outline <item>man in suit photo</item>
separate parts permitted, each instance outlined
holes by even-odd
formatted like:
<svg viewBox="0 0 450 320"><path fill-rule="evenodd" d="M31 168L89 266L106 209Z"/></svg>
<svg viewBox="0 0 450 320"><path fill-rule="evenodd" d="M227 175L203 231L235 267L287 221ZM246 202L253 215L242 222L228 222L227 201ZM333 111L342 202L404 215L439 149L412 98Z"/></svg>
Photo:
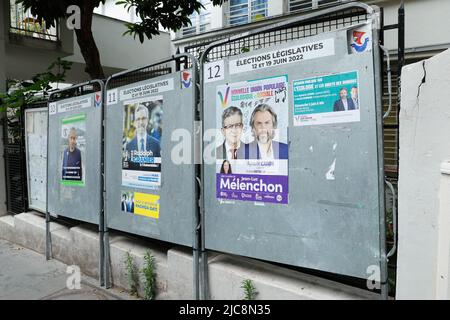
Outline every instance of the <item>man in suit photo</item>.
<svg viewBox="0 0 450 320"><path fill-rule="evenodd" d="M153 102L151 110L150 115L151 130L150 135L161 143L162 129L162 120L163 112L161 103L158 101L154 103Z"/></svg>
<svg viewBox="0 0 450 320"><path fill-rule="evenodd" d="M359 109L359 102L358 91L358 87L354 86L351 89L351 98L353 102L355 109L355 110Z"/></svg>
<svg viewBox="0 0 450 320"><path fill-rule="evenodd" d="M241 138L243 130L243 116L241 111L238 107L231 106L223 111L222 116L222 126L221 131L224 138L224 142L220 146L216 148L216 158L229 160L236 159L243 159L240 156L242 147Z"/></svg>
<svg viewBox="0 0 450 320"><path fill-rule="evenodd" d="M275 131L278 125L277 115L271 106L267 104L259 104L253 111L250 120L250 126L252 130L252 134L255 138L254 141L244 146L244 154L245 159L258 159L263 160L284 159L288 159L288 145L284 143L273 140L275 136Z"/></svg>
<svg viewBox="0 0 450 320"><path fill-rule="evenodd" d="M333 109L333 111L342 111L355 110L355 106L352 99L348 98L348 90L345 88L341 88L339 92L340 99L336 101L335 101Z"/></svg>
<svg viewBox="0 0 450 320"><path fill-rule="evenodd" d="M159 141L157 140L148 133L149 116L149 112L146 106L140 103L134 112L134 125L136 129L135 137L126 145L126 150L129 157L133 158L133 154L137 156L141 155L149 157L161 157L161 149Z"/></svg>
<svg viewBox="0 0 450 320"><path fill-rule="evenodd" d="M82 181L82 162L81 151L77 147L77 132L76 128L72 127L69 132L68 139L68 147L64 150L62 168L62 180Z"/></svg>

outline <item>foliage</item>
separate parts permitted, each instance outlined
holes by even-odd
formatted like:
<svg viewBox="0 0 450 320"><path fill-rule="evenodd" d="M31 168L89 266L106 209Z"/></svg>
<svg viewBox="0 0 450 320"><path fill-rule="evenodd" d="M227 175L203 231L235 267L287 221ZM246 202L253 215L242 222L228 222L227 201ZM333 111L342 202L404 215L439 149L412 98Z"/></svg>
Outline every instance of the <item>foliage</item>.
<svg viewBox="0 0 450 320"><path fill-rule="evenodd" d="M138 269L135 264L134 260L129 251L125 255L125 262L128 279L129 287L129 294L134 295L138 296L139 278Z"/></svg>
<svg viewBox="0 0 450 320"><path fill-rule="evenodd" d="M0 112L9 111L13 110L19 112L21 107L43 99L52 88L50 84L57 82L63 82L65 79L66 73L71 67L72 63L59 58L49 66L45 72L36 75L29 81L14 80L10 82L11 89L6 93L0 93Z"/></svg>
<svg viewBox="0 0 450 320"><path fill-rule="evenodd" d="M255 300L258 293L251 280L250 279L246 279L242 281L241 288L244 289L244 299L242 300Z"/></svg>
<svg viewBox="0 0 450 320"><path fill-rule="evenodd" d="M199 13L203 6L200 0L118 0L115 5L121 5L128 11L133 10L141 21L136 23L126 23L126 30L123 35L128 34L139 38L140 42L144 42L145 38L151 39L154 35L158 35L160 27L170 31L176 31L184 27L191 25L190 16L195 12ZM106 0L16 0L16 2L22 4L25 9L30 9L32 14L36 16L39 21L44 20L47 28L55 26L58 19L71 17L71 12L67 13L67 8L72 5L76 5L80 8L81 18L81 29L75 31L80 49L86 63L86 67L85 71L90 75L92 79L105 77L101 64L100 57L92 32L92 26L93 10ZM222 5L225 0L212 0L213 5Z"/></svg>
<svg viewBox="0 0 450 320"><path fill-rule="evenodd" d="M144 299L147 300L152 300L155 298L156 288L156 264L154 256L148 251L147 251L144 257L144 268L142 269L142 273L144 277L145 284L144 285Z"/></svg>
<svg viewBox="0 0 450 320"><path fill-rule="evenodd" d="M49 92L52 88L50 83L64 82L67 70L70 70L72 63L59 58L47 68L45 72L37 74L30 80L8 80L8 87L9 89L7 93L0 93L0 113L6 113L6 118L7 140L9 144L20 143L22 124L20 120L21 107L29 105L41 101L46 101Z"/></svg>
<svg viewBox="0 0 450 320"><path fill-rule="evenodd" d="M66 18L72 13L67 13L67 8L72 5L76 5L80 8L82 13L86 13L87 9L91 12L102 3L104 4L106 0L60 0L56 1L52 0L16 0L16 4L21 4L26 10L30 9L32 15L36 16L39 21L43 19L46 23L47 28L54 27L56 26L56 23L59 18Z"/></svg>
<svg viewBox="0 0 450 320"><path fill-rule="evenodd" d="M177 31L192 24L189 16L195 12L199 13L203 6L200 1L196 0L121 0L116 2L117 5L123 5L129 12L133 7L136 14L142 21L138 23L126 23L127 30L124 34L132 34L134 38L138 37L141 43L144 42L145 37L151 39L153 35L159 35L159 25L168 30ZM213 5L222 5L223 0L212 0Z"/></svg>

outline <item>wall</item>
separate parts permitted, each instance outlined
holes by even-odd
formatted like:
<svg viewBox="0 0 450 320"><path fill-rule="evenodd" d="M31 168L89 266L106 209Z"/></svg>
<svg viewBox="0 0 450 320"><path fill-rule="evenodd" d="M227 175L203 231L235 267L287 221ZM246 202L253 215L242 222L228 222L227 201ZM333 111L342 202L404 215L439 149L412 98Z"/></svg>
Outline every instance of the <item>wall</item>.
<svg viewBox="0 0 450 320"><path fill-rule="evenodd" d="M100 15L94 15L93 24L92 28L103 66L112 68L125 69L134 68L147 65L170 56L171 52L170 45L170 33L163 32L158 36L154 36L153 40L146 40L142 45L137 38L135 39L130 35L124 36L122 35L126 30L125 26L123 21L118 20ZM74 38L74 52L73 56L68 57L67 60L79 63L85 63L78 45Z"/></svg>
<svg viewBox="0 0 450 320"><path fill-rule="evenodd" d="M438 262L436 278L437 282L436 289L436 297L439 299L450 299L450 283L449 279L450 271L450 196L450 161L446 161L441 164L441 178L439 198L440 198L440 205L438 223Z"/></svg>
<svg viewBox="0 0 450 320"><path fill-rule="evenodd" d="M6 33L6 41L1 41L0 46L6 45L6 57L0 61L1 67L6 67L6 77L13 79L29 79L37 73L45 71L48 65L59 57L72 61L73 65L66 78L67 83L75 83L87 81L90 77L84 72L85 66L74 32L66 28L65 23L61 23L60 34L61 41L60 45L46 41L19 37L13 41L9 41ZM125 69L143 66L167 57L171 54L170 34L164 32L143 44L129 36L121 36L126 29L122 21L100 15L94 15L93 24L93 31L100 54L106 77Z"/></svg>
<svg viewBox="0 0 450 320"><path fill-rule="evenodd" d="M450 19L450 1L446 0L405 0L405 46L408 52L412 52L424 50L430 50L436 46L440 47L443 46L447 48L450 46L450 33L443 30L448 30L449 26L448 22ZM371 1L384 8L385 25L396 24L398 8L400 4L401 0L391 0L387 1ZM397 30L387 31L385 42L386 46L390 49L396 49L398 39L397 34Z"/></svg>
<svg viewBox="0 0 450 320"><path fill-rule="evenodd" d="M94 10L95 13L99 14L104 15L129 22L132 22L140 20L136 15L134 10L131 10L128 12L124 9L123 5L118 6L114 3L118 2L114 0L106 0L104 4L102 3L96 8Z"/></svg>
<svg viewBox="0 0 450 320"><path fill-rule="evenodd" d="M399 220L398 233L399 237L397 279L397 299L434 299L436 295L436 271L438 258L438 217L440 205L439 198L440 181L441 177L440 166L443 161L450 159L450 89L450 49L430 59L403 67L400 121L400 156L399 179Z"/></svg>
<svg viewBox="0 0 450 320"><path fill-rule="evenodd" d="M446 0L405 0L405 22L406 26L405 37L405 44L407 52L430 51L443 49L450 47L450 32L442 32L448 29L448 22L450 18L450 1ZM396 24L398 21L398 9L402 0L367 0L362 2L379 6L384 8L384 19L385 25ZM288 6L288 0L268 0L268 13L270 17L287 14ZM216 19L213 17L218 17L223 10L219 7L212 8L212 22L211 27L217 31L223 30L226 25L226 19ZM391 50L397 49L398 38L396 29L386 31L385 43L386 47ZM177 42L182 43L178 37ZM222 9L226 10L226 6ZM194 42L194 39L189 40Z"/></svg>
<svg viewBox="0 0 450 320"><path fill-rule="evenodd" d="M380 299L379 294L305 274L279 266L252 259L222 254L210 253L208 259L210 298L214 300L239 300L243 298L244 293L241 287L243 279L250 279L258 292L256 300L331 300ZM144 266L144 255L149 250L155 258L156 266L156 299L172 299L176 300L193 299L193 263L192 250L185 247L151 242L129 236L110 230L109 234L111 275L112 285L125 289L129 287L128 274L125 262L125 254L130 254L139 270ZM99 277L99 238L96 226L84 224L70 227L57 221L50 224L50 229L52 248L52 257L69 265L78 265L83 274L93 277ZM30 212L11 216L0 217L0 238L41 253L45 251L45 216ZM143 277L140 275L138 292L142 298L144 286Z"/></svg>

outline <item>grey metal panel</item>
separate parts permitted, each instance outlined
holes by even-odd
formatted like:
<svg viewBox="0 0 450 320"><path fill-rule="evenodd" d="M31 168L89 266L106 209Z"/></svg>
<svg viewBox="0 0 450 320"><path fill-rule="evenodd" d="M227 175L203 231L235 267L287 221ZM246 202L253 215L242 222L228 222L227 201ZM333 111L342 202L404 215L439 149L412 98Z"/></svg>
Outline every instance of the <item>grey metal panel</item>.
<svg viewBox="0 0 450 320"><path fill-rule="evenodd" d="M176 129L180 129L189 134L185 142L192 146L194 127L195 88L196 78L194 70L190 70L192 75L192 85L188 88L181 88L181 71L117 88L119 93L121 90L167 79L173 79L174 83L173 90L145 96L144 97L163 96L163 129L162 134L161 187L155 190L144 189L137 187L128 187L122 186L122 151L124 100L106 107L105 118L105 181L106 193L105 218L107 227L161 240L188 246L192 246L194 239L194 218L196 214L195 183L195 166L193 162L193 151L190 163L177 165L171 159L171 154L174 147L180 144L179 140L173 141L171 137ZM121 211L121 191L129 191L160 195L160 210L158 219L127 213Z"/></svg>
<svg viewBox="0 0 450 320"><path fill-rule="evenodd" d="M47 112L47 108L38 108L34 109L25 109L25 139L26 161L27 178L28 196L29 208L45 213L46 208L46 191L47 179L46 175L47 139L47 121L48 117Z"/></svg>
<svg viewBox="0 0 450 320"><path fill-rule="evenodd" d="M48 144L48 170L47 174L48 182L48 207L47 211L52 215L58 215L78 220L95 224L99 224L99 217L102 211L101 200L101 140L102 118L102 106L95 106L95 93L93 93L57 101L56 106L85 98L91 98L91 106L86 108L53 114L49 113ZM61 124L62 120L68 117L77 115L80 114L86 114L85 124L86 130L85 159L82 160L84 171L85 185L81 187L79 186L68 186L60 184L61 176L61 156L62 152L61 139Z"/></svg>
<svg viewBox="0 0 450 320"><path fill-rule="evenodd" d="M287 74L289 82L289 205L269 204L255 206L253 202L218 203L215 193L215 165L205 165L204 172L205 208L205 248L246 256L363 278L367 277L367 267L371 265L380 266L380 217L377 124L380 120L376 105L375 78L373 51L355 55L348 54L347 29L291 42L276 49L312 42L319 39L335 38L335 55L272 68L232 75L228 74L228 58L225 59L225 80L204 84L204 113L205 131L216 127L215 108L208 108L216 103L216 89L218 85ZM293 127L293 80L301 79L358 70L361 103L360 122ZM327 180L325 175L336 158L335 180ZM238 56L240 57L255 55L255 51ZM271 48L257 51L268 52Z"/></svg>

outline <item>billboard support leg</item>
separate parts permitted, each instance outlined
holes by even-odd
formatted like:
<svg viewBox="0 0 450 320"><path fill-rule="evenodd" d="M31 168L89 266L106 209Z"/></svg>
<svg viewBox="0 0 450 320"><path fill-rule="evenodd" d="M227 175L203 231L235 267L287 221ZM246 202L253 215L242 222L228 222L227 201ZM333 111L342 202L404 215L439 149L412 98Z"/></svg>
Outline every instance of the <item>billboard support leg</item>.
<svg viewBox="0 0 450 320"><path fill-rule="evenodd" d="M52 257L52 248L51 241L50 222L50 215L47 211L46 214L46 248L45 250L46 260L50 260Z"/></svg>
<svg viewBox="0 0 450 320"><path fill-rule="evenodd" d="M106 227L103 233L104 241L104 268L105 288L107 288L107 289L111 288L110 269L110 253L109 236L109 232L107 228Z"/></svg>
<svg viewBox="0 0 450 320"><path fill-rule="evenodd" d="M193 250L193 274L194 284L193 282L194 288L194 300L199 300L199 258L198 251L195 247Z"/></svg>
<svg viewBox="0 0 450 320"><path fill-rule="evenodd" d="M104 275L105 275L104 269L105 263L105 256L104 251L105 246L104 243L104 239L103 222L99 227L99 244L100 248L99 255L99 278L100 286L104 286L105 284L105 279Z"/></svg>

